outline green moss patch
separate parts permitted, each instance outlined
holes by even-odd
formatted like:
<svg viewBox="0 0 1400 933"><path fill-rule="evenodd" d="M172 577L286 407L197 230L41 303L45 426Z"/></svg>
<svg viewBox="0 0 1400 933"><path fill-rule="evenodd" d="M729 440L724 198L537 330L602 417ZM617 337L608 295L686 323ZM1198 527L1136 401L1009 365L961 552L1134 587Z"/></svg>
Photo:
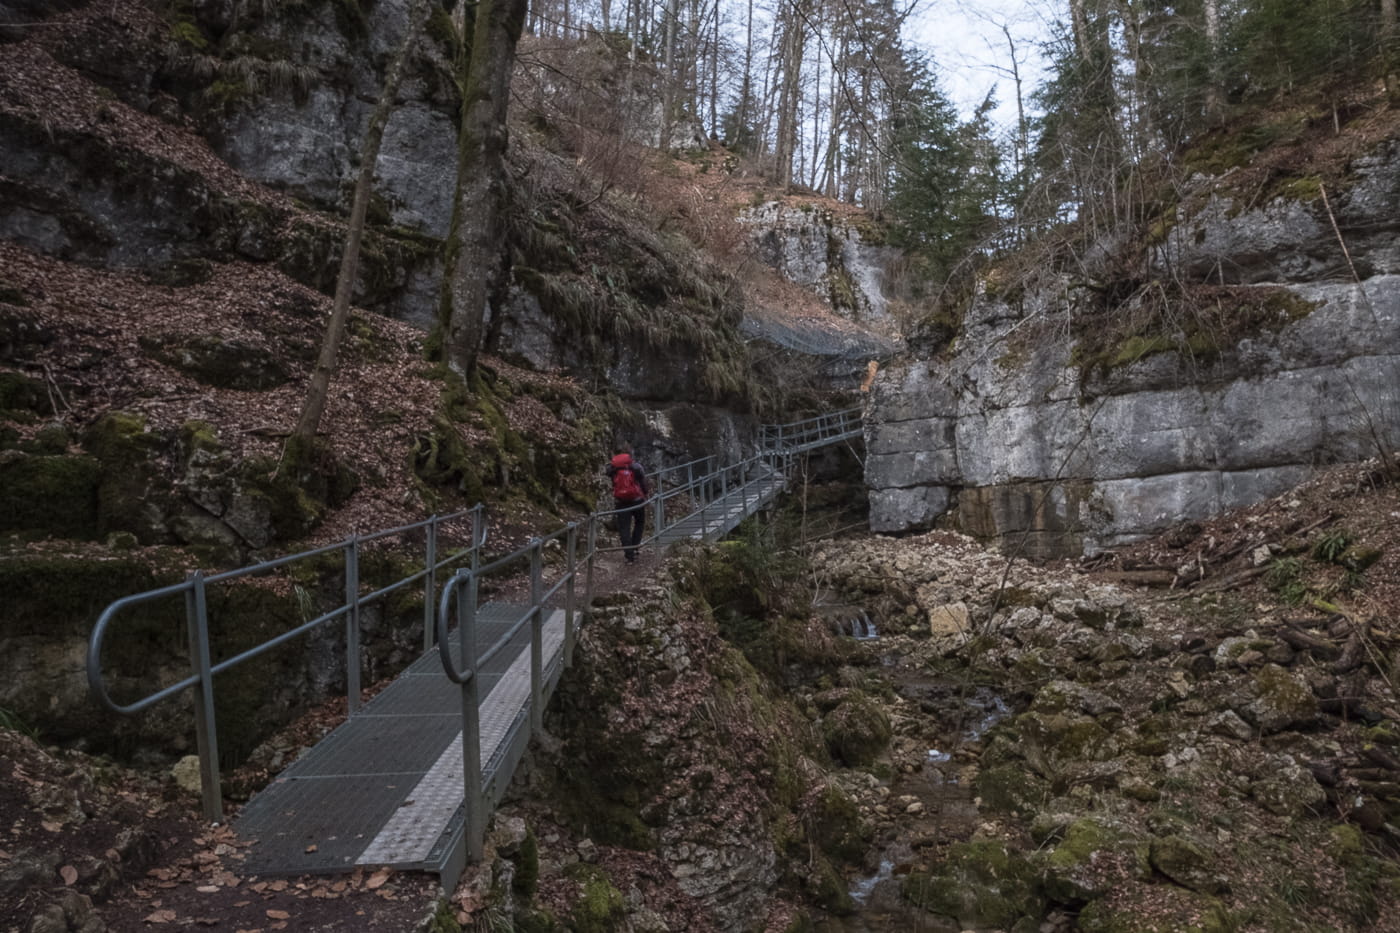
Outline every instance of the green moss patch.
<svg viewBox="0 0 1400 933"><path fill-rule="evenodd" d="M31 456L8 453L0 462L0 531L33 533L48 536L75 538L93 538L97 532L98 491L103 475L102 466L96 458L85 456Z"/></svg>
<svg viewBox="0 0 1400 933"><path fill-rule="evenodd" d="M872 764L888 745L891 735L891 727L888 717L878 705L856 693L825 716L822 721L822 733L831 754L849 766L856 767Z"/></svg>
<svg viewBox="0 0 1400 933"><path fill-rule="evenodd" d="M1048 796L1048 787L1045 781L1030 771L1026 764L1001 764L985 768L978 773L976 780L976 788L985 808L993 812L1008 812L1023 816L1031 815L1042 805Z"/></svg>
<svg viewBox="0 0 1400 933"><path fill-rule="evenodd" d="M911 874L905 879L903 893L906 900L932 913L955 919L964 927L1009 929L1022 918L1041 919L1046 904L1038 890L1038 873L1031 863L998 840L975 840L951 846L945 864L932 874Z"/></svg>
<svg viewBox="0 0 1400 933"><path fill-rule="evenodd" d="M12 370L0 370L0 416L6 416L18 412L41 416L52 414L50 399L43 383Z"/></svg>
<svg viewBox="0 0 1400 933"><path fill-rule="evenodd" d="M1266 332L1274 332L1307 316L1317 305L1279 286L1172 286L1169 290L1155 282L1140 286L1110 302L1110 289L1099 294L1101 306L1076 318L1076 343L1070 360L1086 378L1109 375L1112 371L1160 353L1177 353L1199 362L1212 360L1232 349L1243 338Z"/></svg>
<svg viewBox="0 0 1400 933"><path fill-rule="evenodd" d="M169 497L169 489L157 478L156 460L164 445L161 437L148 431L143 417L123 412L108 412L84 434L84 446L101 461L103 471L98 491L99 503L97 530L102 535L115 531L134 533L142 543L160 543L165 537L162 515L169 502L163 508L161 502Z"/></svg>

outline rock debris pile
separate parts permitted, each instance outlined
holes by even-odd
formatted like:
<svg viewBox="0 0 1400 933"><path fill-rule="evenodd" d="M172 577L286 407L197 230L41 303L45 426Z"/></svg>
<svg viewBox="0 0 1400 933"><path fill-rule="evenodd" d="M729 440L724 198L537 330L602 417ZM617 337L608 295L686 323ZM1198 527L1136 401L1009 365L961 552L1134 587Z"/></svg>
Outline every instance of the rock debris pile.
<svg viewBox="0 0 1400 933"><path fill-rule="evenodd" d="M1136 931L1198 930L1385 929L1400 886L1400 708L1392 678L1398 642L1373 613L1316 600L1304 607L1289 606L1268 590L1197 594L1163 593L1103 584L1069 566L1037 567L1007 559L951 532L846 543L817 552L814 568L848 599L868 606L888 637L879 648L903 667L970 692L991 687L1011 711L983 736L951 735L935 704L904 688L892 703L896 735L891 758L896 777L928 770L971 787L976 811L963 827L953 822L907 831L922 815L875 782L861 801L864 815L880 820L899 897L874 898L871 910L914 910L957 929Z"/></svg>

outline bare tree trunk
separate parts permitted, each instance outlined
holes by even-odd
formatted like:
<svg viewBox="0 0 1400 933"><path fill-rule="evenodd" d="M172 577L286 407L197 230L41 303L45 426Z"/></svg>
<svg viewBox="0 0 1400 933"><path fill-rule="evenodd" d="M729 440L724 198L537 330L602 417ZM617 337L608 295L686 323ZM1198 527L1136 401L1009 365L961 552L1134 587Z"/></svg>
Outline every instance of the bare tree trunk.
<svg viewBox="0 0 1400 933"><path fill-rule="evenodd" d="M800 79L805 38L804 25L793 1L788 7L780 54L782 72L778 109L777 137L775 143L775 184L785 188L791 183L794 157L797 153L798 117L800 102Z"/></svg>
<svg viewBox="0 0 1400 933"><path fill-rule="evenodd" d="M1022 206L1019 186L1022 180L1022 172L1028 158L1029 146L1029 127L1024 108L1024 91L1016 51L1016 45L1007 25L1003 22L1002 30L1006 38L1010 54L1010 69L1015 89L1017 112L1017 121L1013 153L1013 166L1017 189L1017 197L1011 202L1013 235L1017 243L1022 242L1021 216Z"/></svg>
<svg viewBox="0 0 1400 933"><path fill-rule="evenodd" d="M383 137L413 44L426 16L427 0L414 0L409 9L404 35L387 70L381 94L367 126L360 156L360 167L353 194L347 234L337 279L332 311L320 352L309 383L305 403L292 436L298 440L309 441L318 430L328 395L330 382L336 368L339 346L346 328L376 164Z"/></svg>
<svg viewBox="0 0 1400 933"><path fill-rule="evenodd" d="M820 148L822 140L819 124L822 112L822 59L820 37L819 35L815 65L814 96L812 108L812 126L813 132L810 167L810 177L804 175L804 184L816 190L818 182L817 175L820 164ZM823 25L819 9L816 29L821 29Z"/></svg>
<svg viewBox="0 0 1400 933"><path fill-rule="evenodd" d="M721 8L719 0L715 0L713 6L712 43L711 54L709 116L709 130L711 140L718 139L720 135L718 115L718 73L720 64L721 32Z"/></svg>
<svg viewBox="0 0 1400 933"><path fill-rule="evenodd" d="M1400 31L1397 25L1397 0L1380 0L1380 26L1383 69L1387 90L1393 96L1396 92L1397 35Z"/></svg>
<svg viewBox="0 0 1400 933"><path fill-rule="evenodd" d="M680 0L667 0L665 10L664 34L661 75L662 85L662 111L658 132L657 146L664 151L669 151L676 117L676 102L679 81L679 70L676 66L676 42L680 11Z"/></svg>
<svg viewBox="0 0 1400 933"><path fill-rule="evenodd" d="M778 109L773 101L777 94L777 85L783 27L781 17L775 17L769 49L765 64L763 84L759 100L762 106L761 119L756 121L759 127L757 152L766 153L770 151L769 142L773 135L773 121Z"/></svg>
<svg viewBox="0 0 1400 933"><path fill-rule="evenodd" d="M1219 0L1203 0L1204 23L1209 65L1208 83L1206 90L1205 106L1207 118L1212 125L1221 123L1224 116L1224 91L1222 74L1220 17ZM1382 7L1389 3L1392 19L1392 27L1395 10L1395 0L1382 0Z"/></svg>
<svg viewBox="0 0 1400 933"><path fill-rule="evenodd" d="M753 57L754 53L753 40L753 0L747 0L746 31L744 54L743 74L735 133L735 141L742 140L746 134L751 135L755 132L753 112ZM760 148L751 137L749 141L751 151L756 151Z"/></svg>
<svg viewBox="0 0 1400 933"><path fill-rule="evenodd" d="M1072 34L1076 51L1080 58L1087 63L1091 60L1088 20L1085 4L1085 0L1069 0Z"/></svg>
<svg viewBox="0 0 1400 933"><path fill-rule="evenodd" d="M462 68L464 88L459 146L458 179L444 289L444 356L451 370L466 376L475 368L490 303L500 297L506 278L503 215L508 194L506 156L508 138L506 120L514 55L527 12L527 0L480 0L476 12L471 47L463 50Z"/></svg>
<svg viewBox="0 0 1400 933"><path fill-rule="evenodd" d="M825 176L821 189L826 196L833 198L837 197L839 192L841 165L841 143L846 113L849 109L849 103L841 92L842 75L840 70L844 67L848 50L848 38L843 28L840 37L840 42L836 61L832 62L831 81L832 110L825 170Z"/></svg>

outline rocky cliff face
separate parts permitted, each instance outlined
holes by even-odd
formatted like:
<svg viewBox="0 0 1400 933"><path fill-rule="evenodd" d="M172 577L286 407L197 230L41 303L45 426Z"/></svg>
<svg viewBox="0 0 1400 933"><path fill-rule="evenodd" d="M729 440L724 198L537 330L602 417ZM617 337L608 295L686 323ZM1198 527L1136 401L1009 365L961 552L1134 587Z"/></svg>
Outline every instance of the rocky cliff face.
<svg viewBox="0 0 1400 933"><path fill-rule="evenodd" d="M792 205L773 201L740 212L740 221L748 228L759 258L782 276L823 298L834 310L876 331L894 335L899 329L891 301L887 298L887 267L899 252L876 241L848 219L836 215L831 209L811 204Z"/></svg>
<svg viewBox="0 0 1400 933"><path fill-rule="evenodd" d="M883 532L922 528L947 515L974 534L1016 543L1025 553L1049 556L1095 551L1139 539L1171 524L1262 499L1301 481L1319 464L1363 458L1400 441L1400 267L1389 229L1400 206L1395 180L1400 164L1388 146L1353 165L1354 183L1333 202L1342 229L1364 231L1348 243L1361 282L1354 283L1320 198L1279 197L1253 210L1220 193L1177 213L1152 255L1150 273L1226 284L1187 286L1188 300L1148 309L1143 301L1083 317L1087 289L1062 279L1031 294L1007 297L983 288L972 303L954 343L938 357L910 361L881 375L866 420L872 528Z"/></svg>

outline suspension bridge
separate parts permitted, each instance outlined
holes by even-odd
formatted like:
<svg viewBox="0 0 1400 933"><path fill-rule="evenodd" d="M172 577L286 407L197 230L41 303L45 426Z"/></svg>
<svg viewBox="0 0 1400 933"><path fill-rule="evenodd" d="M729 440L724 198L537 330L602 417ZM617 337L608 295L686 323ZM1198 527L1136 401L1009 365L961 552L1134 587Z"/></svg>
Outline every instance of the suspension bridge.
<svg viewBox="0 0 1400 933"><path fill-rule="evenodd" d="M486 560L484 509L478 507L219 574L195 573L181 583L116 600L101 613L89 641L88 680L95 699L113 712L133 714L190 690L194 696L204 815L212 822L224 820L213 677L334 621L344 625L348 718L247 803L233 821L238 834L249 843L244 868L254 874L335 873L370 865L436 873L450 889L468 861L480 857L489 815L501 799L532 736L541 732L544 707L571 658L582 614L593 591L595 562L609 547L602 542L611 512L597 512L502 556ZM648 508L650 531L641 546L663 550L679 540L719 540L784 491L796 456L861 436L859 408L761 429L756 456L727 465L711 457L656 471ZM267 575L338 552L342 555L346 596L340 606L232 657L214 663L206 595L210 587ZM104 645L121 637L121 619L142 604L183 598L190 649L190 676L133 702L118 703L112 697L102 667ZM368 703L360 704L360 615L375 604L411 587L423 588L423 654ZM371 592L361 592L360 559L364 549L422 536L423 568ZM482 592L503 586L511 595L482 600ZM448 539L467 542L457 548L441 547Z"/></svg>

